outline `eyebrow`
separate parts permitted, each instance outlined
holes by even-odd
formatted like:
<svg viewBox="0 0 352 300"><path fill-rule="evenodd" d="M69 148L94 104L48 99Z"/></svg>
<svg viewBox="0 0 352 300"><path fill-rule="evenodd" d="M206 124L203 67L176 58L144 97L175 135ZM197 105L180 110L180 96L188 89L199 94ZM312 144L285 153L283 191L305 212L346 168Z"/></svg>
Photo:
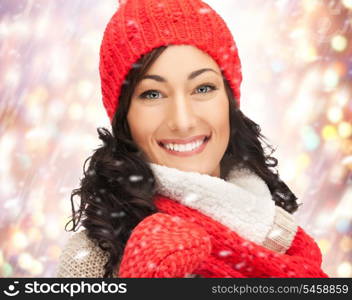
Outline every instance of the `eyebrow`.
<svg viewBox="0 0 352 300"><path fill-rule="evenodd" d="M191 80L205 72L210 71L215 73L218 75L219 75L215 70L208 68L204 68L191 72L193 73L190 73L187 79L187 80ZM145 75L141 77L140 81L144 80L145 79L151 79L155 80L159 82L166 82L168 81L164 78L158 75Z"/></svg>

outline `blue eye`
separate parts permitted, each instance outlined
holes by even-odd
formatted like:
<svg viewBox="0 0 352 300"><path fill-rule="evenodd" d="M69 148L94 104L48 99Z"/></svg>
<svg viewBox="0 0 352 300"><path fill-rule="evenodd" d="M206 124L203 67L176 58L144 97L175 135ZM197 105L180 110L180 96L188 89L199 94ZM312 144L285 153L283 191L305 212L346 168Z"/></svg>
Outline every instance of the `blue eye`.
<svg viewBox="0 0 352 300"><path fill-rule="evenodd" d="M158 93L160 96L161 94L159 91L155 90L147 90L140 95L139 98L149 100L156 100L161 98L162 97L157 97ZM207 84L199 86L195 89L198 90L203 89L204 92L200 92L200 94L206 94L215 90L217 90L216 86L215 86L211 84ZM149 97L150 96L152 97Z"/></svg>
<svg viewBox="0 0 352 300"><path fill-rule="evenodd" d="M160 99L159 98L151 97L153 98L149 98L146 96L152 95L159 94L161 93L155 90L149 90L147 91L146 91L139 96L139 98L150 100L156 99Z"/></svg>
<svg viewBox="0 0 352 300"><path fill-rule="evenodd" d="M196 88L199 90L201 88L205 88L203 87L210 88L210 91L209 90L208 88L209 93L210 92L215 90L217 89L214 85L209 84L203 85L202 85ZM201 94L204 94L202 91Z"/></svg>

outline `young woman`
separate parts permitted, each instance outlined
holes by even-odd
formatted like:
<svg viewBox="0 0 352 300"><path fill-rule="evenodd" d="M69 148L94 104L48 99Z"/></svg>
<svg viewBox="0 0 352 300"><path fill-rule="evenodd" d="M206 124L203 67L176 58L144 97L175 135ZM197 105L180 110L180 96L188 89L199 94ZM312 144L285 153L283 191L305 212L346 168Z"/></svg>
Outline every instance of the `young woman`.
<svg viewBox="0 0 352 300"><path fill-rule="evenodd" d="M111 121L112 132L104 128L97 129L103 143L86 162L80 188L74 190L71 196L73 232L82 225L84 229L71 237L62 253L58 268L58 277L328 277L321 268L322 258L318 245L295 221L292 215L298 208L296 198L274 169L278 161L264 150L261 141L272 150L265 141L259 126L240 111L240 84L242 79L240 62L235 42L224 21L209 5L197 0L129 0L121 2L118 10L107 25L101 47L100 71L104 106ZM74 196L80 196L80 207L76 209L73 202Z"/></svg>

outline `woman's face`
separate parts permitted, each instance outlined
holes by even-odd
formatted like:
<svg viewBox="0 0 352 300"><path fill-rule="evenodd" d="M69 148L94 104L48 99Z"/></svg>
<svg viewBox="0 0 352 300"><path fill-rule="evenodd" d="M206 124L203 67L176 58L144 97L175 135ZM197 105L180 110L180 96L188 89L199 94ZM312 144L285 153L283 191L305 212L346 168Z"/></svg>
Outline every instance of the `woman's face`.
<svg viewBox="0 0 352 300"><path fill-rule="evenodd" d="M150 162L186 171L191 171L220 177L220 162L228 145L230 129L229 122L229 104L220 69L215 61L206 53L193 46L187 45L171 45L162 53L137 85L132 96L127 118L133 140L146 155Z"/></svg>

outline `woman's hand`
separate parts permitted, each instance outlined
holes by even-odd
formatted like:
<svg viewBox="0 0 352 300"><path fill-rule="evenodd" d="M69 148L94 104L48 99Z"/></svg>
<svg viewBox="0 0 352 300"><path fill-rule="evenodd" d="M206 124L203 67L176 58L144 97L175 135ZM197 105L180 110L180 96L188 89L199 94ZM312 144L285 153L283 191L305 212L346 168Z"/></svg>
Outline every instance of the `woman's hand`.
<svg viewBox="0 0 352 300"><path fill-rule="evenodd" d="M212 245L211 247L210 237L204 229L197 225L182 219L176 216L172 216L164 213L155 213L142 220L133 230L125 248L119 269L118 277L127 278L177 278L188 277L205 260L210 256Z"/></svg>

